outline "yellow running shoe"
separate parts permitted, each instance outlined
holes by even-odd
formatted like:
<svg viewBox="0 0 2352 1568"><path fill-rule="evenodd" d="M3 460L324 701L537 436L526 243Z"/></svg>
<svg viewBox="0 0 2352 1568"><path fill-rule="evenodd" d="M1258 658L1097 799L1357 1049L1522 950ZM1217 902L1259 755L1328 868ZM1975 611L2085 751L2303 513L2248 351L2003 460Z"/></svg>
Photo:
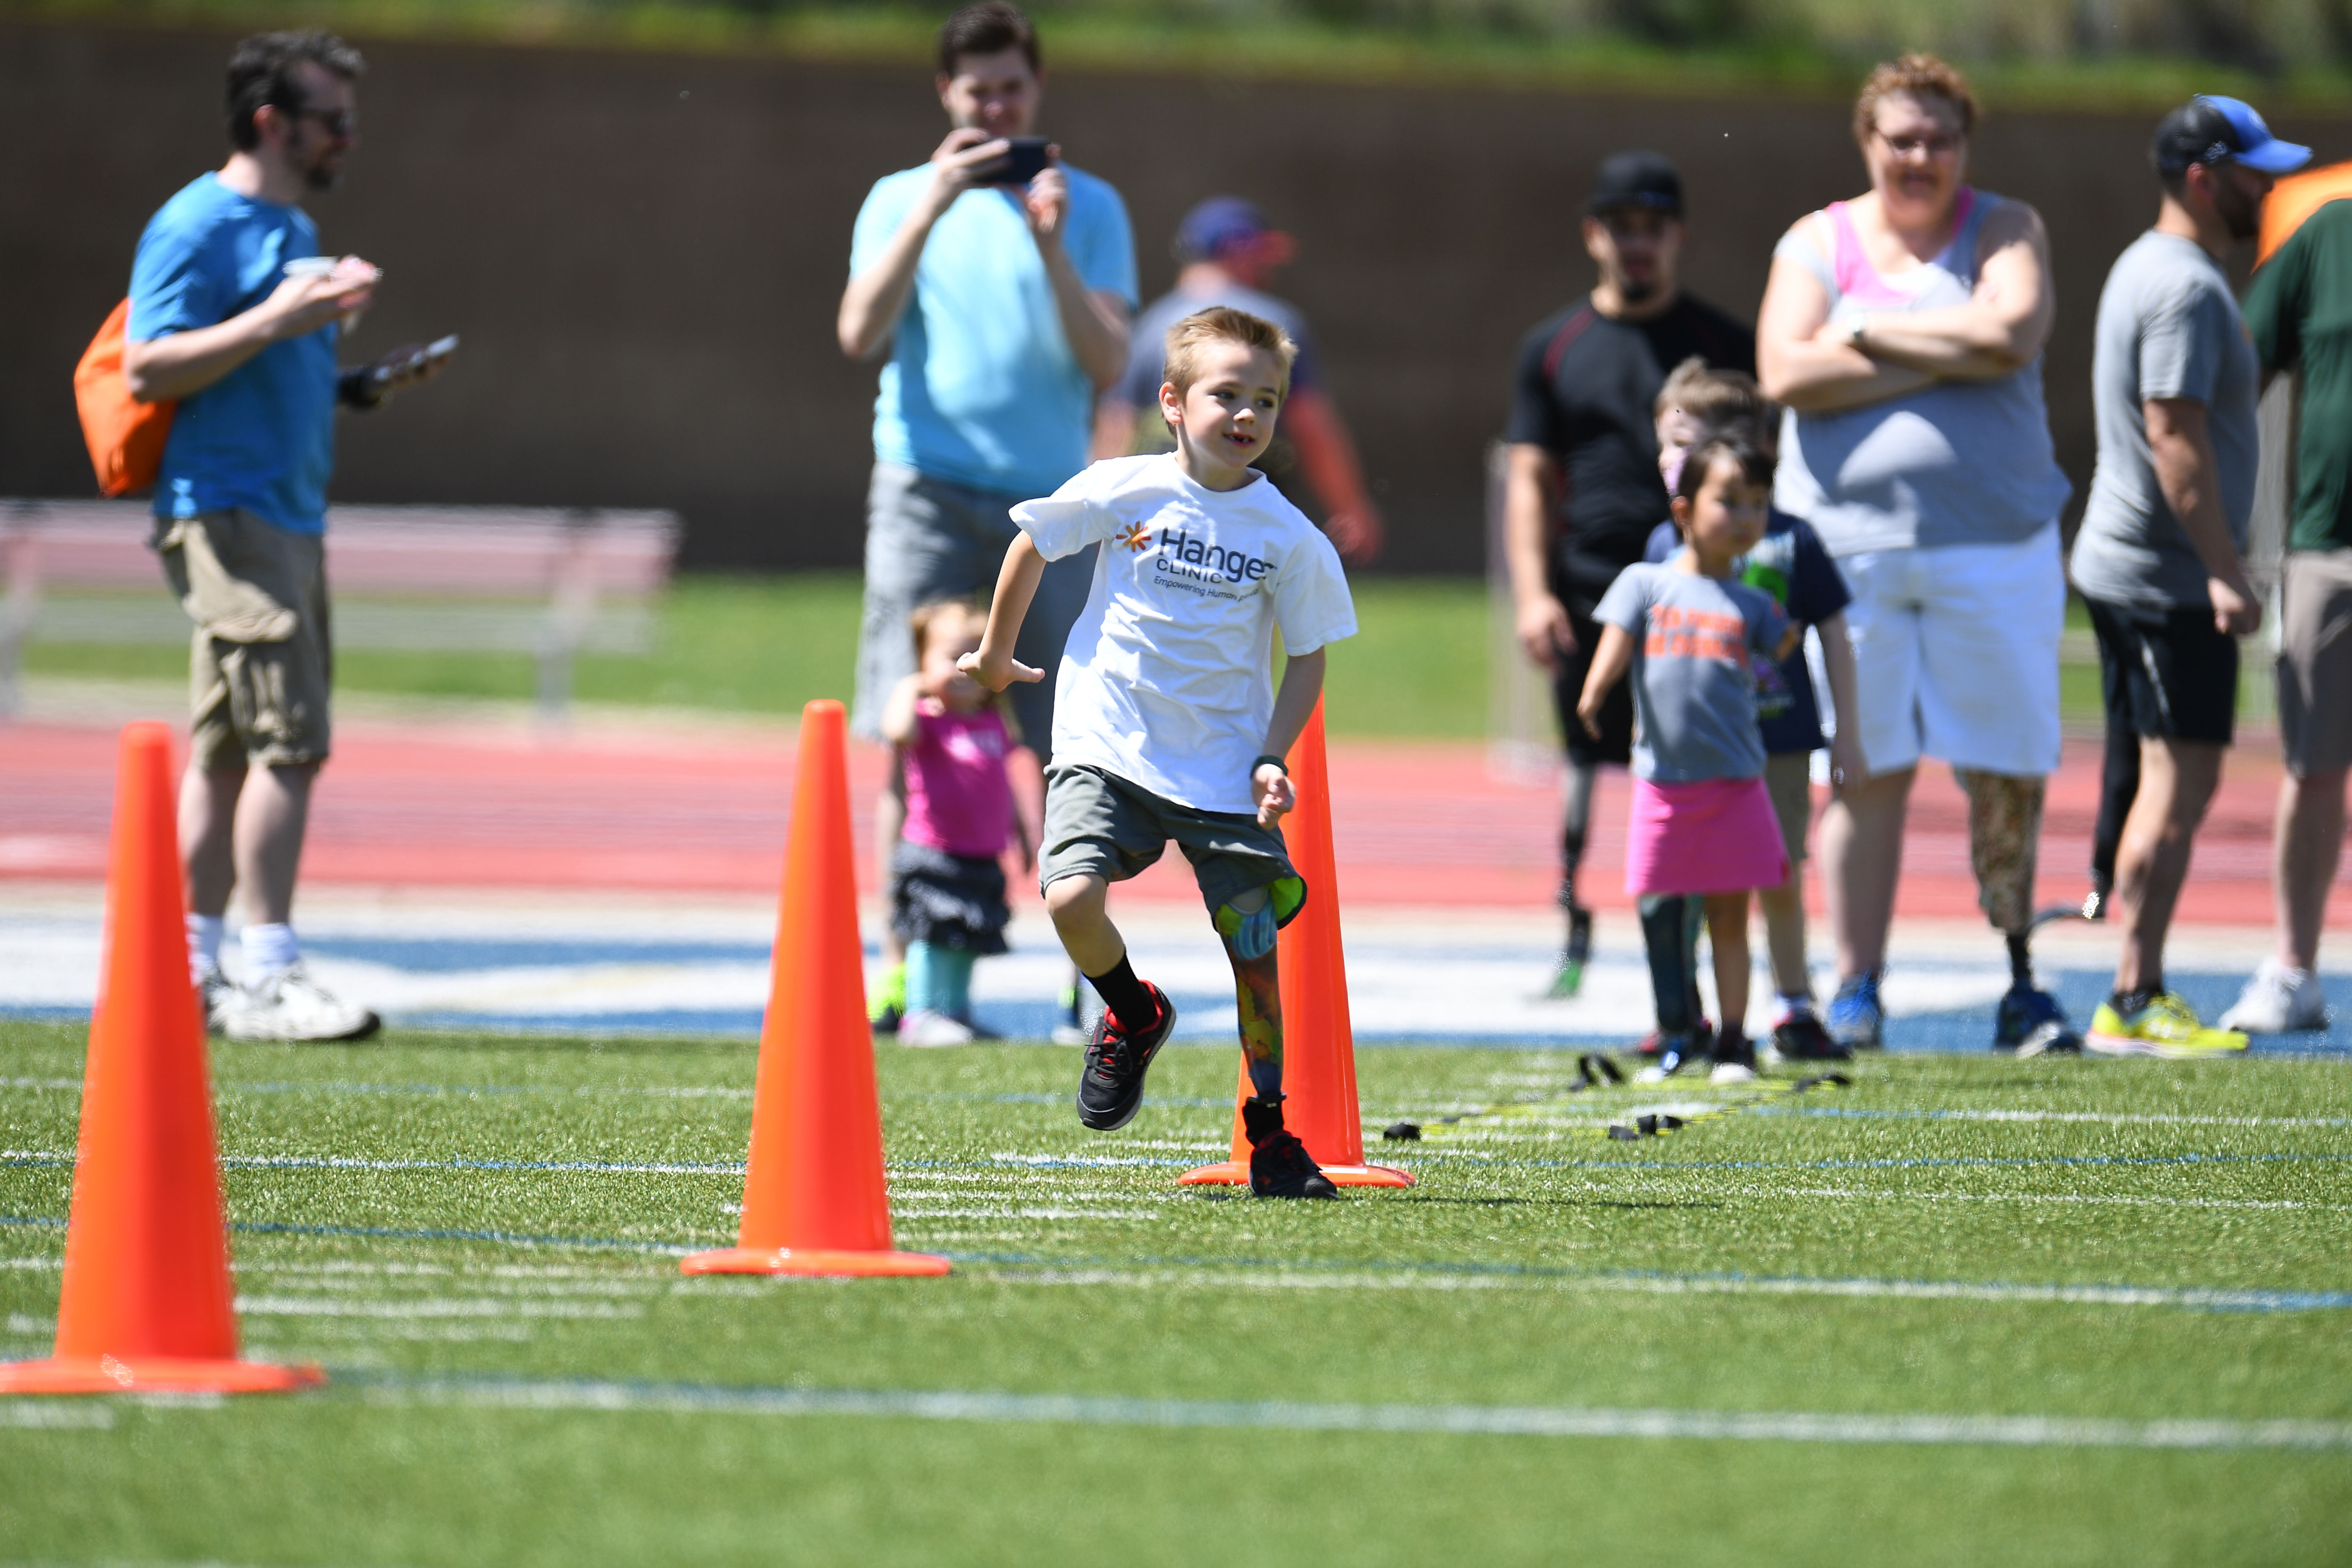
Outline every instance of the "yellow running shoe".
<svg viewBox="0 0 2352 1568"><path fill-rule="evenodd" d="M2095 1011L2084 1042L2090 1051L2113 1055L2144 1055L2172 1058L2210 1058L2246 1050L2249 1036L2240 1032L2204 1026L2192 1007L2176 993L2158 992L2142 1009L2126 1017L2116 1011L2111 1002L2102 1003Z"/></svg>

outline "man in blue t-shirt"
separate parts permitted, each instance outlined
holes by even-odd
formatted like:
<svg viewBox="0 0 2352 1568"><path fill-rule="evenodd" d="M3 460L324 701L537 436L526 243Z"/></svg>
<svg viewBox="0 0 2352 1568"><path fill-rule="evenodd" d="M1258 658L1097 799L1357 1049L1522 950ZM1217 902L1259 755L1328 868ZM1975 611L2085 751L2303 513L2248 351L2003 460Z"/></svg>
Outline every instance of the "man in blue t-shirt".
<svg viewBox="0 0 2352 1568"><path fill-rule="evenodd" d="M339 371L338 338L372 301L381 273L358 258L319 258L315 225L298 205L309 194L332 188L356 137L355 86L362 58L336 38L316 32L257 35L237 45L227 75L228 161L177 193L152 219L139 243L131 276L123 372L134 400L176 404L155 489L156 542L170 583L198 628L192 643L192 748L180 803L192 968L211 1026L238 1039L361 1038L379 1026L374 1014L335 998L306 975L289 923L310 787L329 751L330 634L322 563L325 498L337 403L365 408L437 371L446 358L402 348L373 366ZM243 891L243 986L230 984L217 963L231 890Z"/></svg>
<svg viewBox="0 0 2352 1568"><path fill-rule="evenodd" d="M1094 399L1125 370L1137 286L1131 232L1123 201L1108 183L1052 158L1025 185L995 183L1013 152L1007 140L1029 135L1043 88L1037 41L1029 19L1004 0L982 0L951 15L940 32L936 89L953 127L926 163L878 180L858 214L837 327L842 350L856 360L885 356L877 401L853 731L877 741L882 705L916 662L908 616L923 601L987 592L1016 532L1010 507L1053 491L1087 465ZM1049 676L1011 694L1024 742L1043 758L1052 737L1053 673L1092 582L1092 549L1047 567L1015 655ZM896 776L877 805L878 864L887 867L904 818ZM877 1002L877 1023L895 1022L887 978Z"/></svg>
<svg viewBox="0 0 2352 1568"><path fill-rule="evenodd" d="M1290 236L1269 226L1255 205L1235 196L1215 196L1199 203L1181 220L1172 247L1181 269L1173 290L1144 308L1132 325L1129 364L1119 382L1104 395L1097 407L1094 451L1098 458L1171 450L1175 442L1159 414L1167 332L1181 320L1215 306L1232 307L1279 325L1297 346L1279 428L1271 446L1255 465L1296 500L1295 479L1303 476L1324 509L1323 528L1349 565L1366 564L1379 554L1385 531L1365 483L1354 440L1322 382L1321 362L1306 319L1294 304L1265 291L1296 251Z"/></svg>

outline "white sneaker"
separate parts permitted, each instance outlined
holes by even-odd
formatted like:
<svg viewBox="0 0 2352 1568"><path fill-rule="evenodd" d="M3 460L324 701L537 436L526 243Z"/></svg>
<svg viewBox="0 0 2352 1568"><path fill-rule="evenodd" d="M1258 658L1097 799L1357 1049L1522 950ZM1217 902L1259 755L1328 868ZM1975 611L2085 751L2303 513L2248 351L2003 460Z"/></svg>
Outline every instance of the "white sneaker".
<svg viewBox="0 0 2352 1568"><path fill-rule="evenodd" d="M242 1001L242 991L219 968L212 968L195 978L195 988L208 1035L224 1035L226 1014Z"/></svg>
<svg viewBox="0 0 2352 1568"><path fill-rule="evenodd" d="M232 1041L329 1042L362 1039L380 1029L381 1018L372 1011L341 1001L310 978L299 962L288 969L264 979L258 986L236 993L222 1011L222 1030Z"/></svg>
<svg viewBox="0 0 2352 1568"><path fill-rule="evenodd" d="M975 1035L971 1027L940 1012L922 1010L908 1014L899 1024L898 1037L900 1044L911 1047L937 1047L962 1046L972 1042Z"/></svg>
<svg viewBox="0 0 2352 1568"><path fill-rule="evenodd" d="M2269 1034L2300 1030L2319 1030L2328 1027L2328 1014L2318 976L2310 972L2287 968L2273 957L2265 957L2244 988L2237 1003L2218 1020L2220 1028L2252 1034Z"/></svg>

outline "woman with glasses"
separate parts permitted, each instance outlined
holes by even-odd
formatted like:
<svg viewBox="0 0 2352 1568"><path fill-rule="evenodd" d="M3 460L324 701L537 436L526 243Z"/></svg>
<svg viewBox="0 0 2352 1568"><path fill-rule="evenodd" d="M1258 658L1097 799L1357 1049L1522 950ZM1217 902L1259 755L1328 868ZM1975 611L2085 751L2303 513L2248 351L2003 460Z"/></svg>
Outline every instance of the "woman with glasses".
<svg viewBox="0 0 2352 1568"><path fill-rule="evenodd" d="M2034 1052L2079 1045L2055 999L2034 985L2027 949L2044 779L2060 761L2058 652L2065 595L2057 521L2071 489L2053 458L2039 363L2053 319L2045 229L2032 207L1969 186L1965 178L1977 105L1961 74L1933 57L1912 55L1876 68L1861 90L1853 125L1872 184L1868 193L1801 217L1778 245L1759 321L1759 368L1766 392L1787 405L1774 504L1813 525L1855 595L1847 616L1860 674L1858 726L1869 776L1840 778L1822 826L1822 865L1841 974L1827 1025L1847 1046L1881 1045L1879 984L1897 885L1907 797L1922 755L1947 760L1969 795L1971 860L1987 918L2007 938L2013 982L1999 1010L1994 1047Z"/></svg>

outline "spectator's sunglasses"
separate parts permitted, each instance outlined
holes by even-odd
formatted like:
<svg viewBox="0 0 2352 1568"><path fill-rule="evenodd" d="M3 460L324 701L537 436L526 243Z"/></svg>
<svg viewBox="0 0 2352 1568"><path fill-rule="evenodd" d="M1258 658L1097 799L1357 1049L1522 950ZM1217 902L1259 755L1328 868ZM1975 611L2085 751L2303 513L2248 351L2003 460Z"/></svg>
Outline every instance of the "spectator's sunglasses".
<svg viewBox="0 0 2352 1568"><path fill-rule="evenodd" d="M1964 133L1934 132L1922 135L1892 135L1874 130L1874 134L1897 156L1906 158L1920 153L1931 158L1952 155L1964 146L1967 139Z"/></svg>
<svg viewBox="0 0 2352 1568"><path fill-rule="evenodd" d="M355 133L358 122L357 110L349 109L331 110L307 107L288 110L291 117L298 120L315 120L332 139L349 141Z"/></svg>

